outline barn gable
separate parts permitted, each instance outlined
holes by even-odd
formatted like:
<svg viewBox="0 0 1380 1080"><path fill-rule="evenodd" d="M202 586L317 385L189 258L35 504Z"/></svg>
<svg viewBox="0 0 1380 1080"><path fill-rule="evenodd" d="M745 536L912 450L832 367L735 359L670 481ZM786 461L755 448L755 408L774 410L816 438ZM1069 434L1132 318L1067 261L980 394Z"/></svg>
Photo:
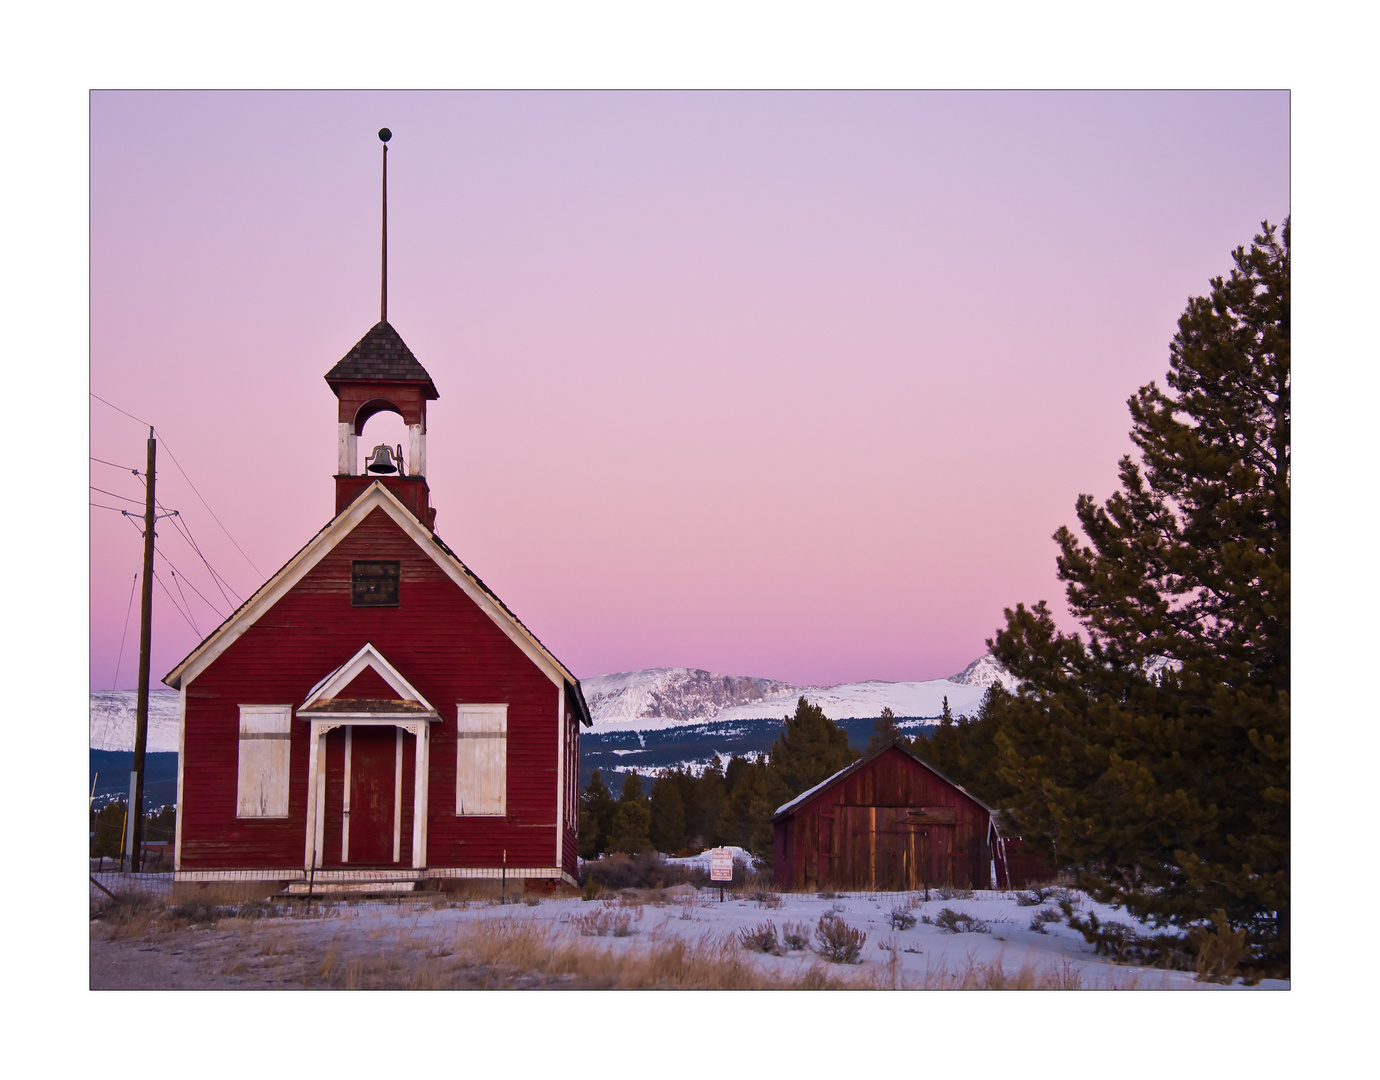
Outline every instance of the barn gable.
<svg viewBox="0 0 1380 1080"><path fill-rule="evenodd" d="M937 885L988 887L991 879L992 809L904 747L895 742L858 760L780 807L774 815L774 879L780 887L906 891Z"/></svg>
<svg viewBox="0 0 1380 1080"><path fill-rule="evenodd" d="M193 680L270 611L298 583L376 510L384 512L495 624L567 698L582 724L592 727L592 720L575 676L549 652L507 607L428 529L398 499L381 481L375 481L337 516L163 679L165 684L177 690Z"/></svg>

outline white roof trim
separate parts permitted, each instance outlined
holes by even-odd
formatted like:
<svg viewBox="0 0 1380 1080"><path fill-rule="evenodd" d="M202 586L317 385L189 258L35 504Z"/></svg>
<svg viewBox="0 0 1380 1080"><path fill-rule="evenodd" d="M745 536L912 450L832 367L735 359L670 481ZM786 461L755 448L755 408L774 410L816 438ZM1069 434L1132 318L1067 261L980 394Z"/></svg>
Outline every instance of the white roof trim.
<svg viewBox="0 0 1380 1080"><path fill-rule="evenodd" d="M376 481L324 528L244 604L161 681L176 690L199 675L280 600L375 509L383 509L491 620L510 638L539 669L559 687L566 681L578 681L515 617L495 601L459 561L447 551L381 482Z"/></svg>
<svg viewBox="0 0 1380 1080"><path fill-rule="evenodd" d="M396 692L401 700L414 702L436 712L433 706L423 697L371 643L366 643L351 659L327 675L314 686L300 708L305 708L320 700L334 698L366 669L372 669Z"/></svg>

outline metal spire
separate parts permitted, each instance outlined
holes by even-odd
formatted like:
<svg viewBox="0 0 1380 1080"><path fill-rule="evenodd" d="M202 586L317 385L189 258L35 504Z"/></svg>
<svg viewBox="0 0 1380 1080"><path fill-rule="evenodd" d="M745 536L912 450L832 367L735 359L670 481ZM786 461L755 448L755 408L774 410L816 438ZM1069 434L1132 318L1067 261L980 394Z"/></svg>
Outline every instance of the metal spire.
<svg viewBox="0 0 1380 1080"><path fill-rule="evenodd" d="M379 130L378 135L383 144L382 185L382 262L381 285L381 322L387 323L387 272L388 268L387 245L387 144L391 137L391 131L386 127Z"/></svg>

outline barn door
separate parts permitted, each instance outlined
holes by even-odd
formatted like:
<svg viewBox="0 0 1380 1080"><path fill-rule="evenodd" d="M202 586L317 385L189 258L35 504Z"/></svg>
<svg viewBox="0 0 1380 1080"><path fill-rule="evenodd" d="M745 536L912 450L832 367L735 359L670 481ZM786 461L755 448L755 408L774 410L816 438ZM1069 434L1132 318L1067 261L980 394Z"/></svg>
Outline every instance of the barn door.
<svg viewBox="0 0 1380 1080"><path fill-rule="evenodd" d="M350 729L350 743L348 760L349 798L347 817L349 865L393 864L394 859L395 808L397 769L397 729L390 726L358 726Z"/></svg>

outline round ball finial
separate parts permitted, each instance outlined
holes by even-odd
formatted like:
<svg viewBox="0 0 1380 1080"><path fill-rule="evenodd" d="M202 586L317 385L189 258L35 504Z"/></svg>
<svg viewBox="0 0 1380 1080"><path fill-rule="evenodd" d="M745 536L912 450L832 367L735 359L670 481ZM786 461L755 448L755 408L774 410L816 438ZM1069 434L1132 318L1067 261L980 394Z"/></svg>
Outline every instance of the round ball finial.
<svg viewBox="0 0 1380 1080"><path fill-rule="evenodd" d="M378 136L382 142L386 143L391 139L392 135L391 131L386 127L379 129Z"/></svg>

